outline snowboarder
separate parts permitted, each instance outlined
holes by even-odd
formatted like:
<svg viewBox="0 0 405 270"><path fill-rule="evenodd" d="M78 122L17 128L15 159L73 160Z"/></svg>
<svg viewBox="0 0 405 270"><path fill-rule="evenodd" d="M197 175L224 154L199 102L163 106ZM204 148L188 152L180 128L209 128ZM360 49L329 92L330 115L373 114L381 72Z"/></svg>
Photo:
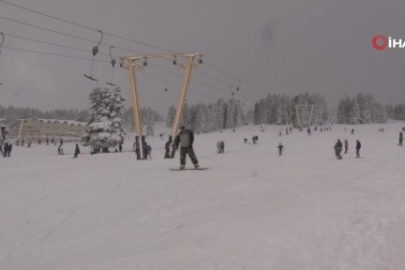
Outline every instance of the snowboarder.
<svg viewBox="0 0 405 270"><path fill-rule="evenodd" d="M169 158L171 158L170 153L170 146L172 143L172 137L170 134L169 139L165 144L165 152L164 159Z"/></svg>
<svg viewBox="0 0 405 270"><path fill-rule="evenodd" d="M77 158L78 156L79 153L80 155L80 149L78 144L77 143L74 151L74 158Z"/></svg>
<svg viewBox="0 0 405 270"><path fill-rule="evenodd" d="M278 147L279 151L279 156L283 155L282 154L282 152L284 145L283 147L282 143L279 143Z"/></svg>
<svg viewBox="0 0 405 270"><path fill-rule="evenodd" d="M361 144L359 140L356 140L356 158L360 158L360 153L359 153L361 148Z"/></svg>
<svg viewBox="0 0 405 270"><path fill-rule="evenodd" d="M403 134L401 131L399 134L399 146L402 146L403 140Z"/></svg>
<svg viewBox="0 0 405 270"><path fill-rule="evenodd" d="M182 170L185 168L186 160L186 155L188 154L195 168L198 169L199 167L198 161L193 149L194 135L192 131L188 129L181 125L179 134L176 136L174 144L176 149L180 148L180 170Z"/></svg>
<svg viewBox="0 0 405 270"><path fill-rule="evenodd" d="M347 139L345 139L344 144L345 149L345 153L343 154L347 154L349 144Z"/></svg>
<svg viewBox="0 0 405 270"><path fill-rule="evenodd" d="M336 157L339 159L342 159L341 153L342 149L342 144L340 140L341 139L338 139L334 147Z"/></svg>

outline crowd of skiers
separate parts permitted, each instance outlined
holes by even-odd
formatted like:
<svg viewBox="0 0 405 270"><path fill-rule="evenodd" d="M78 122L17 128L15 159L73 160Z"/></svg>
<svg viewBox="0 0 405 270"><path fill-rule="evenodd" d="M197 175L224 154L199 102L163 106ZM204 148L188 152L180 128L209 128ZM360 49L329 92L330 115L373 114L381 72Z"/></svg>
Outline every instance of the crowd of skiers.
<svg viewBox="0 0 405 270"><path fill-rule="evenodd" d="M195 167L198 168L198 161L193 148L194 136L192 131L182 126L178 134L173 141L173 136L169 136L168 140L165 144L165 149L164 158L167 159L174 158L176 150L180 150L180 169L184 169L186 156L189 155L190 158ZM136 140L133 145L133 150L137 155L140 160L140 153L142 150L143 159L152 159L151 155L152 147L146 143L144 136L142 136L142 147L140 147L139 140ZM342 159L342 152L344 146L344 154L347 154L349 150L349 143L346 138L343 143L338 139L334 146L335 155L337 159ZM0 152L3 157L11 157L12 145L13 144L6 142L3 147L0 144ZM223 140L217 142L216 147L217 149L217 153L225 153L225 144ZM359 140L356 140L356 158L360 158L360 154L361 144ZM60 138L58 150L58 154L62 155L64 154L63 147L64 141ZM80 153L79 144L76 144L74 151L74 158L77 158ZM403 132L399 132L399 141L398 145L402 147L403 141ZM281 142L277 147L280 156L282 155L284 146ZM253 144L257 144L259 137L255 134L252 138ZM290 127L285 129L285 134L287 135L292 132L292 127ZM122 144L119 144L115 152L122 152ZM319 131L326 130L330 131L331 127L321 127ZM311 128L307 127L308 134L311 134ZM24 144L24 139L18 142L23 146ZM384 132L384 128L380 128L378 132ZM351 128L351 134L354 135L355 131ZM248 139L244 137L244 143L247 143ZM51 142L56 144L56 140L52 139ZM46 144L49 144L49 139L46 139ZM317 131L318 127L315 127L313 131ZM162 139L164 134L159 134ZM92 154L96 152L93 148ZM28 140L29 144L33 140ZM39 139L38 144L42 143ZM298 130L302 131L302 127Z"/></svg>

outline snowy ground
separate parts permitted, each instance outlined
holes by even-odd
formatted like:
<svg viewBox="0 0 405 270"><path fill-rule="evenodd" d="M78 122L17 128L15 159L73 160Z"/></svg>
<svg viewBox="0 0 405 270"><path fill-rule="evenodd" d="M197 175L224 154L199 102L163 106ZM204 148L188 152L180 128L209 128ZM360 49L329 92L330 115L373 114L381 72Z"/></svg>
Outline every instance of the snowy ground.
<svg viewBox="0 0 405 270"><path fill-rule="evenodd" d="M404 171L405 149L396 145L402 123L381 125L356 126L356 135L348 134L351 127L333 126L331 132L316 132L309 136L304 132L278 137L280 127L266 126L263 134L254 126L240 128L235 133L228 131L196 135L195 148L201 166L211 167L206 171L170 172L168 167L179 167L178 152L175 160L163 160L164 141L158 137L147 140L153 147L152 161L136 161L132 152L93 155L82 155L77 159L72 159L72 155L56 156L56 146L34 145L31 149L15 147L10 159L0 158L0 269L9 270L117 270L149 269L181 270L264 269L291 270L405 270L405 176ZM350 140L349 154L339 161L334 158L333 147L337 138ZM354 143L357 138L362 142L361 160L355 158ZM225 155L216 154L215 145L218 140L225 140ZM276 147L280 141L285 145L285 155L279 158ZM258 145L251 144L251 136L259 135ZM65 152L73 153L74 145L65 145ZM130 150L133 142L125 143L125 149ZM243 137L248 137L250 143L243 144ZM380 127L385 127L385 133L377 132ZM82 147L82 153L89 150Z"/></svg>

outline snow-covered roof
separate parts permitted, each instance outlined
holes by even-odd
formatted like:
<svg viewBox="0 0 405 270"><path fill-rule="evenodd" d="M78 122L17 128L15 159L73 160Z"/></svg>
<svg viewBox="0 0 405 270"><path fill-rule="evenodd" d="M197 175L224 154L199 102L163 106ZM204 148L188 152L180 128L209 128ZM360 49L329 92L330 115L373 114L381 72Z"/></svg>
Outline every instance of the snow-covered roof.
<svg viewBox="0 0 405 270"><path fill-rule="evenodd" d="M18 119L18 121L27 119L28 118L33 118L40 122L42 122L41 121L46 123L49 122L55 123L55 122L63 124L63 123L67 123L69 125L78 125L85 126L88 124L85 122L80 122L72 120L54 119L42 119L32 116L28 116L21 119Z"/></svg>

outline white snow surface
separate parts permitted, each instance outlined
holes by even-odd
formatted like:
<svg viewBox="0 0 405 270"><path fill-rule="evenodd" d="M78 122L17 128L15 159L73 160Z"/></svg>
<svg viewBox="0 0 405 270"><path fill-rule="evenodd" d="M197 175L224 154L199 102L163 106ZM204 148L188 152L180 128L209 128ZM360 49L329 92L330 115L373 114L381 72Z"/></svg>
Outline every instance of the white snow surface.
<svg viewBox="0 0 405 270"><path fill-rule="evenodd" d="M77 159L72 158L75 144L65 144L64 149L70 155L58 156L56 146L34 145L30 149L14 146L11 158L0 158L0 270L119 270L148 269L181 270L266 269L289 270L405 270L405 147L397 146L401 123L355 126L356 135L350 135L351 126L333 126L331 132L314 132L310 135L296 131L285 137L284 127L264 126L266 131L262 133L259 126L243 126L234 133L230 130L195 136L195 150L201 166L211 168L205 171L171 172L168 168L179 168L179 152L173 160L163 160L165 141L157 136L146 140L152 147L152 160L136 161L132 148L133 140L126 138L123 153L88 155L89 149L81 146L82 155ZM349 153L340 160L335 160L333 148L337 138L349 140ZM356 159L354 147L356 138L362 142L361 159ZM225 154L216 154L216 144L220 139L225 141ZM277 146L282 141L285 155L279 157ZM250 143L253 135L260 136L257 146ZM170 130L158 126L156 134ZM243 143L244 136L250 140L248 144ZM384 134L377 131L381 127L385 128ZM283 137L277 134L283 129ZM189 159L186 166L192 167Z"/></svg>

